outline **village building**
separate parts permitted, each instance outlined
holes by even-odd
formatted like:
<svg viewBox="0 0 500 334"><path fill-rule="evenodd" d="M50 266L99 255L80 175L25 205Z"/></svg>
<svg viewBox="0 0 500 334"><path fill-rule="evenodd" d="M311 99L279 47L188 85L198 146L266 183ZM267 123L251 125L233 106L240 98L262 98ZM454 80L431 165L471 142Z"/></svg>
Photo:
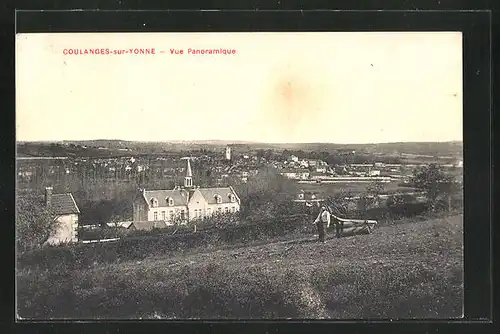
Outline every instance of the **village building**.
<svg viewBox="0 0 500 334"><path fill-rule="evenodd" d="M54 219L58 224L56 231L50 236L46 242L46 244L55 245L65 243L77 242L78 240L77 234L78 228L78 219L80 211L71 193L53 194L53 188L48 186L45 190L45 204L54 216Z"/></svg>
<svg viewBox="0 0 500 334"><path fill-rule="evenodd" d="M310 175L310 171L306 169L292 169L284 168L286 169L281 169L280 174L289 179L300 179L304 180L308 179Z"/></svg>
<svg viewBox="0 0 500 334"><path fill-rule="evenodd" d="M313 180L323 179L327 177L324 173L320 172L312 172L309 174L309 178Z"/></svg>
<svg viewBox="0 0 500 334"><path fill-rule="evenodd" d="M326 173L327 171L327 166L317 166L316 168L316 172L319 173Z"/></svg>
<svg viewBox="0 0 500 334"><path fill-rule="evenodd" d="M211 216L215 214L232 213L240 212L240 199L232 187L202 188L193 185L192 172L189 158L187 162L186 174L183 186L168 190L149 190L143 189L136 197L133 204L133 223L130 228L140 229L142 225L153 226L152 224L140 224L146 222L164 222L166 226L171 225L177 220L183 223ZM165 226L161 223L159 226Z"/></svg>

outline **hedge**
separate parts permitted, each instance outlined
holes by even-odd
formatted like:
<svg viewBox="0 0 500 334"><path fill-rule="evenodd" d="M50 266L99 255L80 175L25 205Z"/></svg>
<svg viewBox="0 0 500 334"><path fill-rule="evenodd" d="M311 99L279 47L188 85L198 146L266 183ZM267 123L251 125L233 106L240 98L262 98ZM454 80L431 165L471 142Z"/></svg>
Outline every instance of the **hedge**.
<svg viewBox="0 0 500 334"><path fill-rule="evenodd" d="M53 269L59 266L67 268L80 268L89 267L99 263L111 263L134 260L141 260L154 256L163 256L181 252L191 251L197 248L212 248L227 245L243 244L258 241L262 241L294 234L315 234L315 227L312 223L314 217L304 214L298 214L289 216L269 218L264 221L248 223L232 223L221 226L210 224L201 225L197 232L193 232L192 227L182 227L174 234L169 230L138 231L119 240L114 242L52 246L35 251L18 254L18 266L21 270L23 267ZM428 212L428 207L426 203L408 203L404 205L372 208L367 210L350 212L348 218L374 219L382 222L421 215ZM458 198L452 201L453 208L461 207L462 203Z"/></svg>
<svg viewBox="0 0 500 334"><path fill-rule="evenodd" d="M58 266L63 266L69 268L82 268L92 266L97 263L109 263L134 260L141 260L153 256L165 255L201 247L215 247L223 245L243 244L252 241L269 239L307 230L311 232L314 227L311 223L310 217L303 215L297 215L286 217L278 217L271 221L249 224L238 224L227 226L223 228L213 228L195 232L185 233L180 233L172 235L158 234L151 234L147 236L132 236L123 238L115 242L64 245L49 247L36 251L19 254L18 261L18 267L42 268L53 269Z"/></svg>

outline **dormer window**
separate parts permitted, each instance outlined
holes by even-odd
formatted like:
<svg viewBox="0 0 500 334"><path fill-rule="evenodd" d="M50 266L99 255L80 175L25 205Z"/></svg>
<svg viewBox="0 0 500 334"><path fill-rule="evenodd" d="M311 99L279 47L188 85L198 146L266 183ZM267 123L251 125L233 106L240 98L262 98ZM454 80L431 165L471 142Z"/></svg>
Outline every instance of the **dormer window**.
<svg viewBox="0 0 500 334"><path fill-rule="evenodd" d="M228 195L230 202L235 202L235 196L233 194L230 194Z"/></svg>
<svg viewBox="0 0 500 334"><path fill-rule="evenodd" d="M151 198L150 203L152 207L158 207L158 200L155 198Z"/></svg>
<svg viewBox="0 0 500 334"><path fill-rule="evenodd" d="M174 206L174 202L173 198L169 197L166 199L166 201L168 206Z"/></svg>
<svg viewBox="0 0 500 334"><path fill-rule="evenodd" d="M304 200L304 194L302 193L301 192L298 196L298 198L302 200L303 198Z"/></svg>
<svg viewBox="0 0 500 334"><path fill-rule="evenodd" d="M216 204L217 202L218 204L222 203L222 197L219 195L215 195Z"/></svg>

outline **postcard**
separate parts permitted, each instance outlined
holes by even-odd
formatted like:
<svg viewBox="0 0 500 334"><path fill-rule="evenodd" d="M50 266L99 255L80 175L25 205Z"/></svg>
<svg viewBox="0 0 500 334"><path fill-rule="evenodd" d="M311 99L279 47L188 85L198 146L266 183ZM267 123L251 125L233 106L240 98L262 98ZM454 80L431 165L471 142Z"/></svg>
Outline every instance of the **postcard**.
<svg viewBox="0 0 500 334"><path fill-rule="evenodd" d="M79 319L455 319L463 317L463 251L462 34L457 32L257 32L253 33L25 33L16 35L16 302L18 320Z"/></svg>

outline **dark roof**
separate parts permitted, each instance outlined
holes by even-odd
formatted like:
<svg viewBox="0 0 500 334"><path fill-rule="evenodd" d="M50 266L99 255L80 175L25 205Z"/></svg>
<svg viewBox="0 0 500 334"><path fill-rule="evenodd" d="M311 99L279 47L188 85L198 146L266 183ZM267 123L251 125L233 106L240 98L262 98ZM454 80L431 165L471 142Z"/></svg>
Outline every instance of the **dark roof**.
<svg viewBox="0 0 500 334"><path fill-rule="evenodd" d="M185 190L179 189L174 190L157 190L145 191L145 196L148 203L151 203L151 199L155 198L158 202L158 206L161 207L168 206L167 198L172 198L174 202L174 206L186 205L189 199L189 192Z"/></svg>
<svg viewBox="0 0 500 334"><path fill-rule="evenodd" d="M220 188L200 188L198 189L209 205L210 204L216 204L217 202L215 196L217 195L221 196L222 203L230 203L231 201L229 197L229 193L235 196L236 201L238 201L238 197L232 188L228 187L222 187Z"/></svg>
<svg viewBox="0 0 500 334"><path fill-rule="evenodd" d="M80 212L71 193L67 193L65 194L52 194L51 197L51 207L50 207L54 214L58 215L75 214L81 213Z"/></svg>
<svg viewBox="0 0 500 334"><path fill-rule="evenodd" d="M239 202L239 198L232 187L221 187L219 188L196 188L189 191L184 189L164 190L155 190L145 191L144 195L149 204L151 203L151 199L154 198L158 200L158 206L161 207L168 206L167 198L172 198L174 201L174 206L187 205L191 196L195 191L199 191L208 204L216 204L217 202L215 196L220 195L223 203L230 203L231 201L229 194L234 195L237 202Z"/></svg>

